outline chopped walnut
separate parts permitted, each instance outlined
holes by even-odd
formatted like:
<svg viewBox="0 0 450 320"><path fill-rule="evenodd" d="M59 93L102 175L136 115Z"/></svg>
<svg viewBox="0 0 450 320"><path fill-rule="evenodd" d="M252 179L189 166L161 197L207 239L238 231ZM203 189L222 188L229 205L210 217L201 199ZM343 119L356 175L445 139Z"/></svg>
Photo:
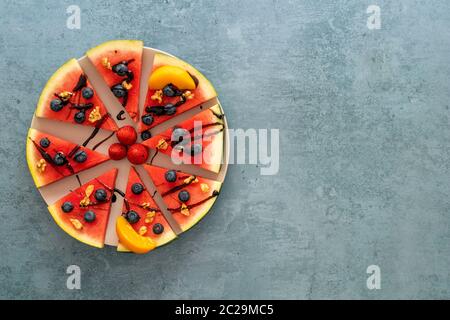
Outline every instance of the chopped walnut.
<svg viewBox="0 0 450 320"><path fill-rule="evenodd" d="M164 139L160 139L156 147L158 149L162 150L166 150L168 148L168 144Z"/></svg>
<svg viewBox="0 0 450 320"><path fill-rule="evenodd" d="M126 81L124 81L123 80L122 85L126 90L130 90L132 88L132 84Z"/></svg>
<svg viewBox="0 0 450 320"><path fill-rule="evenodd" d="M99 106L96 106L90 113L88 118L89 122L93 123L101 119L102 119L102 115L101 115Z"/></svg>
<svg viewBox="0 0 450 320"><path fill-rule="evenodd" d="M69 91L64 91L60 93L59 92L58 97L63 101L68 101L73 95L73 93Z"/></svg>
<svg viewBox="0 0 450 320"><path fill-rule="evenodd" d="M45 170L47 165L45 160L44 159L40 159L36 164L37 169L39 173L43 173Z"/></svg>
<svg viewBox="0 0 450 320"><path fill-rule="evenodd" d="M204 183L203 182L200 186L201 190L203 193L207 193L210 189L208 184Z"/></svg>
<svg viewBox="0 0 450 320"><path fill-rule="evenodd" d="M146 215L146 217L144 221L146 222L144 223L149 223L153 222L154 218L156 214L156 212L154 211L149 211Z"/></svg>
<svg viewBox="0 0 450 320"><path fill-rule="evenodd" d="M160 102L158 103L162 103L162 101L163 94L162 90L156 90L154 94L151 96L151 100L156 101Z"/></svg>
<svg viewBox="0 0 450 320"><path fill-rule="evenodd" d="M190 176L184 180L184 184L198 183L196 182L198 182L198 178L197 180L196 176Z"/></svg>
<svg viewBox="0 0 450 320"><path fill-rule="evenodd" d="M138 233L142 236L146 234L147 232L147 227L145 226L141 226L139 229Z"/></svg>
<svg viewBox="0 0 450 320"><path fill-rule="evenodd" d="M183 214L185 216L189 216L190 214L189 210L186 204L182 203L180 211L182 215Z"/></svg>
<svg viewBox="0 0 450 320"><path fill-rule="evenodd" d="M83 224L77 219L72 219L71 217L70 221L75 228L75 229L79 230L83 228Z"/></svg>
<svg viewBox="0 0 450 320"><path fill-rule="evenodd" d="M185 91L182 95L186 100L189 100L194 98L194 94L190 91L189 90Z"/></svg>
<svg viewBox="0 0 450 320"><path fill-rule="evenodd" d="M89 198L93 192L94 190L94 185L88 185L85 191L85 195L83 199L80 202L80 206L82 207L86 207L91 203Z"/></svg>
<svg viewBox="0 0 450 320"><path fill-rule="evenodd" d="M94 185L90 184L92 185L88 185L86 188L85 193L88 198L91 194L92 196L92 194L94 190Z"/></svg>
<svg viewBox="0 0 450 320"><path fill-rule="evenodd" d="M106 68L108 69L112 69L111 63L109 61L107 57L103 57L101 60L102 65Z"/></svg>
<svg viewBox="0 0 450 320"><path fill-rule="evenodd" d="M144 209L148 209L150 207L150 203L148 202L143 202L140 206Z"/></svg>

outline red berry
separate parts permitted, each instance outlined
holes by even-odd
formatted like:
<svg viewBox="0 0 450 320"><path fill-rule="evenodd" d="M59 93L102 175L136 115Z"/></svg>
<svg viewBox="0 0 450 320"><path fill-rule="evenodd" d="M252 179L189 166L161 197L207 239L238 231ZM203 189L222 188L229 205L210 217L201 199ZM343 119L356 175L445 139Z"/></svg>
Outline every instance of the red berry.
<svg viewBox="0 0 450 320"><path fill-rule="evenodd" d="M128 148L127 157L130 162L137 165L145 163L148 157L148 151L146 147L144 145L140 144L134 144Z"/></svg>
<svg viewBox="0 0 450 320"><path fill-rule="evenodd" d="M124 126L119 129L116 133L116 135L119 141L123 144L127 145L131 145L135 143L137 138L137 134L135 130L132 126Z"/></svg>
<svg viewBox="0 0 450 320"><path fill-rule="evenodd" d="M127 150L126 146L120 143L115 143L110 146L108 151L109 155L110 158L114 160L120 160L127 156Z"/></svg>

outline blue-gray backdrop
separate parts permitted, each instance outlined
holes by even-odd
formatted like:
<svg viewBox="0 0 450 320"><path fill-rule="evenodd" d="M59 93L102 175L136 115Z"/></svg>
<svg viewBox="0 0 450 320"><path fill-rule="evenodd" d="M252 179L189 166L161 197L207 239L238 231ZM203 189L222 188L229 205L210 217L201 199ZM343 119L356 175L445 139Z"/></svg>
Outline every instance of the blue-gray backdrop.
<svg viewBox="0 0 450 320"><path fill-rule="evenodd" d="M66 1L3 1L0 5L0 100L1 106L0 127L0 217L0 298L374 298L449 298L450 189L449 185L450 1L316 1L234 1L74 1ZM211 214L177 241L146 256L119 254L111 248L95 250L72 239L54 224L29 175L25 159L25 138L39 93L52 73L69 58L82 56L87 49L101 42L118 38L143 39L147 45L168 51L190 62L204 72L216 86L231 128L280 128L280 170L276 176L261 176L258 165L231 165L222 193ZM80 265L82 272L81 290L66 289L66 267L72 264ZM66 8L73 3L81 7L81 30L71 30L66 27ZM381 268L381 290L368 290L366 268L373 263ZM381 27L378 31L368 29L366 8L372 4L380 6Z"/></svg>

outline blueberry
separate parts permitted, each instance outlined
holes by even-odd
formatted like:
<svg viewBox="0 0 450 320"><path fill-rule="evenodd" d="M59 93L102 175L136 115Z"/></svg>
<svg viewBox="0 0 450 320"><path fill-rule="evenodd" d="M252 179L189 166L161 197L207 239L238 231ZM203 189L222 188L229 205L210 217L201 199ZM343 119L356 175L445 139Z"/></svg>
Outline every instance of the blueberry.
<svg viewBox="0 0 450 320"><path fill-rule="evenodd" d="M121 98L125 96L127 91L126 90L122 85L123 84L118 84L114 86L111 89L116 98Z"/></svg>
<svg viewBox="0 0 450 320"><path fill-rule="evenodd" d="M88 87L86 87L82 89L82 95L84 99L90 99L94 96L94 92L92 88Z"/></svg>
<svg viewBox="0 0 450 320"><path fill-rule="evenodd" d="M67 213L71 212L74 208L73 204L69 201L67 201L62 204L61 208L63 211L63 212Z"/></svg>
<svg viewBox="0 0 450 320"><path fill-rule="evenodd" d="M98 189L95 191L95 195L94 195L96 200L101 202L105 202L107 199L107 193L105 189Z"/></svg>
<svg viewBox="0 0 450 320"><path fill-rule="evenodd" d="M166 170L165 177L166 181L171 182L175 182L177 179L177 174L175 170L168 170L167 172Z"/></svg>
<svg viewBox="0 0 450 320"><path fill-rule="evenodd" d="M112 67L112 71L120 76L126 76L128 72L128 68L126 64L122 63L118 63L120 64L117 64Z"/></svg>
<svg viewBox="0 0 450 320"><path fill-rule="evenodd" d="M60 111L63 107L64 106L63 102L59 99L55 99L51 101L50 106L51 110L55 112L56 112Z"/></svg>
<svg viewBox="0 0 450 320"><path fill-rule="evenodd" d="M159 235L157 234L161 234L164 230L164 226L163 225L159 223L155 223L153 226L153 233Z"/></svg>
<svg viewBox="0 0 450 320"><path fill-rule="evenodd" d="M144 186L140 183L134 183L131 188L132 192L137 195L142 193L144 190Z"/></svg>
<svg viewBox="0 0 450 320"><path fill-rule="evenodd" d="M181 128L175 128L172 133L171 137L171 141L174 142L175 142L180 145L186 145L190 140L190 134L188 130Z"/></svg>
<svg viewBox="0 0 450 320"><path fill-rule="evenodd" d="M172 115L176 113L176 106L170 103L168 103L168 104L164 106L164 113L167 115Z"/></svg>
<svg viewBox="0 0 450 320"><path fill-rule="evenodd" d="M188 191L184 190L182 190L178 193L178 197L181 202L186 202L190 199L190 195Z"/></svg>
<svg viewBox="0 0 450 320"><path fill-rule="evenodd" d="M142 121L145 125L149 125L148 126L152 124L154 120L153 116L150 114L144 114L146 115L142 116Z"/></svg>
<svg viewBox="0 0 450 320"><path fill-rule="evenodd" d="M202 151L202 145L200 144L192 144L191 146L190 153L191 151L191 156L194 156L201 153Z"/></svg>
<svg viewBox="0 0 450 320"><path fill-rule="evenodd" d="M151 133L148 131L143 131L141 134L141 138L143 141L147 140L151 138Z"/></svg>
<svg viewBox="0 0 450 320"><path fill-rule="evenodd" d="M126 217L127 221L132 224L137 223L140 219L140 217L137 212L131 210L127 212Z"/></svg>
<svg viewBox="0 0 450 320"><path fill-rule="evenodd" d="M46 148L50 146L50 140L46 137L42 138L40 141L40 145L42 148Z"/></svg>
<svg viewBox="0 0 450 320"><path fill-rule="evenodd" d="M86 211L84 215L84 220L87 222L91 222L95 221L96 217L95 213L93 211L89 210L90 211Z"/></svg>
<svg viewBox="0 0 450 320"><path fill-rule="evenodd" d="M53 160L54 164L58 166L61 166L65 164L67 160L66 159L65 155L61 152L57 152L54 157Z"/></svg>
<svg viewBox="0 0 450 320"><path fill-rule="evenodd" d="M74 160L79 163L82 163L86 161L87 159L87 155L85 151L81 150L77 152L76 152L74 156Z"/></svg>
<svg viewBox="0 0 450 320"><path fill-rule="evenodd" d="M84 111L80 111L76 113L75 112L74 119L76 123L80 123L80 124L84 122L86 117Z"/></svg>
<svg viewBox="0 0 450 320"><path fill-rule="evenodd" d="M176 95L176 91L174 87L173 86L169 84L170 85L166 85L163 89L163 94L168 97L174 97Z"/></svg>

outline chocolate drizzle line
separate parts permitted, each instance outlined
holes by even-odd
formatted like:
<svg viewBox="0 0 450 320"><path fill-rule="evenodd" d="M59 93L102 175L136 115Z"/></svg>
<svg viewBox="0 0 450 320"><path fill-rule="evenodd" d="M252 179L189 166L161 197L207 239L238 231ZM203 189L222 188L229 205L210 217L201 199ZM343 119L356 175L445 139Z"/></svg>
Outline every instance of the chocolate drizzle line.
<svg viewBox="0 0 450 320"><path fill-rule="evenodd" d="M209 196L206 198L196 203L192 204L186 206L188 210L200 205L219 195L219 192L216 190L214 190L211 196ZM173 213L176 212L181 211L182 207L181 206L177 208L168 208L169 211Z"/></svg>
<svg viewBox="0 0 450 320"><path fill-rule="evenodd" d="M180 190L185 187L191 184L196 178L195 174L193 177L188 183L184 182L180 185L176 186L161 194L162 197L164 197L179 190Z"/></svg>
<svg viewBox="0 0 450 320"><path fill-rule="evenodd" d="M112 133L102 140L95 145L92 149L93 150L94 150L100 146L102 144L112 137L115 133L116 132L112 132Z"/></svg>
<svg viewBox="0 0 450 320"><path fill-rule="evenodd" d="M120 121L124 120L126 118L123 116L125 112L126 111L122 110L116 115L116 119Z"/></svg>
<svg viewBox="0 0 450 320"><path fill-rule="evenodd" d="M116 188L113 188L107 185L98 179L96 177L96 181L98 182L105 188L113 194L113 195L112 199L115 195L115 193L117 193L124 198L124 202L127 209L128 210L130 210L130 206L128 201L125 196L125 193L122 191ZM114 201L111 202L115 202L115 199Z"/></svg>

